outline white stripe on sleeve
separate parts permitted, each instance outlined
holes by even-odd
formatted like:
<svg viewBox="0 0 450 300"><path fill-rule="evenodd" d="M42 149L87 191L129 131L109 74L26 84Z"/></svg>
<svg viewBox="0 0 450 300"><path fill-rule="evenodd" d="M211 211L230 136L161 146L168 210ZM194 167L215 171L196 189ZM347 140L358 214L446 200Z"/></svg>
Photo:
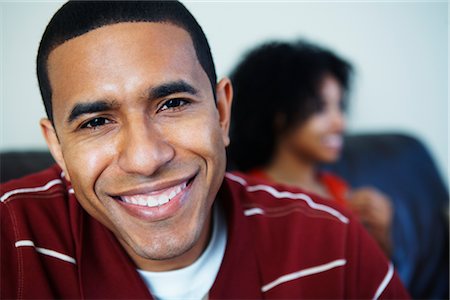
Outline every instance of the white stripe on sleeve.
<svg viewBox="0 0 450 300"><path fill-rule="evenodd" d="M3 195L0 199L1 203L5 201L10 197L16 194L28 193L35 192L45 191L57 184L61 184L63 182L59 179L55 179L48 182L48 183L43 186L39 187L27 188L16 189L8 192Z"/></svg>
<svg viewBox="0 0 450 300"><path fill-rule="evenodd" d="M281 191L281 192L270 186L264 185L257 185L255 186L248 186L246 191L253 192L260 191L264 191L270 194L276 198L281 198L296 199L305 201L312 209L323 211L335 217L345 224L349 223L349 219L342 214L338 211L328 206L314 202L308 195L301 193L293 193L285 191Z"/></svg>
<svg viewBox="0 0 450 300"><path fill-rule="evenodd" d="M244 211L244 215L247 216L257 215L258 214L263 215L264 213L264 211L260 208L250 208L252 209L248 209Z"/></svg>
<svg viewBox="0 0 450 300"><path fill-rule="evenodd" d="M36 247L33 241L29 240L20 240L15 243L15 247L17 248L22 247L34 247L35 250L40 253L49 256L68 262L74 264L76 264L76 260L72 257L53 250L48 249L39 247Z"/></svg>
<svg viewBox="0 0 450 300"><path fill-rule="evenodd" d="M266 292L271 289L283 283L297 279L303 277L327 271L333 269L337 267L343 266L347 263L345 259L337 259L339 260L332 261L328 263L321 265L305 269L292 273L284 275L269 283L263 286L261 289L262 292Z"/></svg>
<svg viewBox="0 0 450 300"><path fill-rule="evenodd" d="M240 177L230 173L226 173L225 176L226 177L231 180L239 183L244 186L248 185L247 184L246 180Z"/></svg>
<svg viewBox="0 0 450 300"><path fill-rule="evenodd" d="M373 298L374 300L379 298L382 293L386 288L393 276L394 272L394 268L392 263L390 263L388 269L388 270L383 280L377 290Z"/></svg>
<svg viewBox="0 0 450 300"><path fill-rule="evenodd" d="M227 178L236 182L246 187L247 192L251 192L264 191L270 194L276 198L281 198L296 199L305 201L312 209L323 211L335 217L345 224L349 224L349 219L342 214L338 211L328 206L314 202L309 196L303 193L293 193L286 191L277 191L274 187L266 185L261 184L261 185L248 186L246 180L240 177L230 173L225 173Z"/></svg>

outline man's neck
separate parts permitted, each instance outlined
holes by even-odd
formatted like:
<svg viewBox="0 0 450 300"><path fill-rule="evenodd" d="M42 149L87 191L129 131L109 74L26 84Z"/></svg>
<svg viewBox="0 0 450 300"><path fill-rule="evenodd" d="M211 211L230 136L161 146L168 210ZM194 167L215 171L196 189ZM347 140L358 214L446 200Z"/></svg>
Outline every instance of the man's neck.
<svg viewBox="0 0 450 300"><path fill-rule="evenodd" d="M213 208L213 218L211 226L211 237L206 248L198 259L189 266L179 269L166 272L151 272L138 269L138 272L146 284L155 299L207 299L208 294L215 281L223 259L227 242L227 226L224 211L216 202Z"/></svg>
<svg viewBox="0 0 450 300"><path fill-rule="evenodd" d="M145 271L160 272L164 271L168 271L180 269L188 266L195 262L201 255L207 246L211 237L212 215L212 207L209 213L209 215L201 233L200 236L194 246L184 253L182 255L168 259L160 260L148 259L141 256L136 253L126 242L119 240L138 268Z"/></svg>

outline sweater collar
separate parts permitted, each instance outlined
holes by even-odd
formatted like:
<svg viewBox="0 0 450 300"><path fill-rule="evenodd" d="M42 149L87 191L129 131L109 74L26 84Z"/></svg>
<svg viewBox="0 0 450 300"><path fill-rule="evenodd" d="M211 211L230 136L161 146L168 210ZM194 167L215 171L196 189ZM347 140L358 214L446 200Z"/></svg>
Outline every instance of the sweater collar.
<svg viewBox="0 0 450 300"><path fill-rule="evenodd" d="M89 215L79 204L74 195L69 194L72 223L76 242L76 257L79 267L79 276L80 288L83 298L96 299L116 299L120 298L137 299L153 299L147 287L137 272L135 265L111 231ZM262 298L261 288L262 284L251 232L239 199L243 196L240 190L232 190L229 181L225 178L217 197L225 211L227 223L228 239L223 260L215 282L210 290L209 298Z"/></svg>

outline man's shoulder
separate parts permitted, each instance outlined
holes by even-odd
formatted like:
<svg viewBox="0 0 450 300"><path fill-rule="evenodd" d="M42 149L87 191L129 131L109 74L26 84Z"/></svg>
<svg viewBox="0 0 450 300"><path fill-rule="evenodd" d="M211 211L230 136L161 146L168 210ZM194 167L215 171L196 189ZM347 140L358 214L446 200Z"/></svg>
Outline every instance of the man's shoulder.
<svg viewBox="0 0 450 300"><path fill-rule="evenodd" d="M69 206L70 194L70 188L61 171L56 165L45 170L28 175L22 178L12 180L0 185L0 207L2 264L5 257L5 263L1 271L8 287L4 292L15 296L15 291L23 292L25 296L35 295L47 291L59 291L60 286L49 286L55 284L62 278L68 278L67 288L72 292L76 290L71 285L77 284L75 280L77 273L74 267L76 263L74 231L74 217L78 214Z"/></svg>
<svg viewBox="0 0 450 300"><path fill-rule="evenodd" d="M39 199L52 198L59 195L61 196L69 191L66 188L66 183L64 179L64 175L60 168L56 165L51 166L51 167L36 173L30 174L18 179L11 180L0 185L0 201L3 203L10 203L19 202L24 199L39 198Z"/></svg>
<svg viewBox="0 0 450 300"><path fill-rule="evenodd" d="M282 219L286 222L292 222L301 223L306 222L316 224L335 222L339 224L345 225L349 223L349 212L330 200L326 200L297 188L284 185L275 184L236 172L228 172L225 176L225 180L235 201L239 201L242 207L244 216L251 216L256 215L263 216L267 219Z"/></svg>
<svg viewBox="0 0 450 300"><path fill-rule="evenodd" d="M70 226L71 218L69 199L70 201L71 188L65 179L60 168L56 165L39 172L31 174L21 178L12 180L0 185L0 209L2 225L2 242L14 245L31 244L39 246L45 245L51 249L56 244L64 243L62 238L71 232Z"/></svg>

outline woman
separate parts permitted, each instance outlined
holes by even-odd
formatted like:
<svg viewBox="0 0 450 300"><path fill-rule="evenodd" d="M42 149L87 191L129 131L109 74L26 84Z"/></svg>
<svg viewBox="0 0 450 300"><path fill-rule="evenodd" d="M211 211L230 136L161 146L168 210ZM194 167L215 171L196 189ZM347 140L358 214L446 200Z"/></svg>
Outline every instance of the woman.
<svg viewBox="0 0 450 300"><path fill-rule="evenodd" d="M343 135L345 127L344 109L349 88L352 69L351 65L331 52L303 41L293 43L273 42L261 46L248 53L231 75L234 89L234 100L232 114L231 143L229 152L232 163L237 169L265 180L296 186L347 207L354 211L387 255L390 256L392 248L390 234L393 212L388 198L380 192L372 188L350 189L344 180L333 174L319 170L321 164L335 162L339 157L343 144Z"/></svg>

